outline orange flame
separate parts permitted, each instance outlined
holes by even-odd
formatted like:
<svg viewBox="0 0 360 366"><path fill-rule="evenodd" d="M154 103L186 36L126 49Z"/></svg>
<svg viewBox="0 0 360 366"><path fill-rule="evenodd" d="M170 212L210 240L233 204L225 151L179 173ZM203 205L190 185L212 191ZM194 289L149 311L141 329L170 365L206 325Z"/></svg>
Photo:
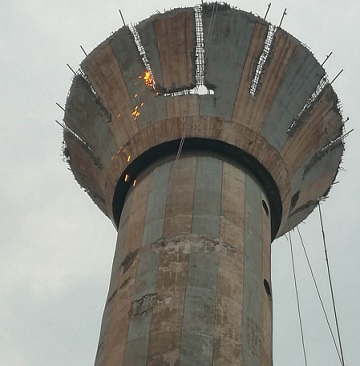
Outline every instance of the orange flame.
<svg viewBox="0 0 360 366"><path fill-rule="evenodd" d="M135 106L135 108L133 112L132 113L133 117L134 115L134 119L135 121L140 114L140 111L138 111L138 106Z"/></svg>
<svg viewBox="0 0 360 366"><path fill-rule="evenodd" d="M153 78L150 72L149 71L145 71L143 78L145 81L146 85L151 87L153 86L153 82L154 82Z"/></svg>

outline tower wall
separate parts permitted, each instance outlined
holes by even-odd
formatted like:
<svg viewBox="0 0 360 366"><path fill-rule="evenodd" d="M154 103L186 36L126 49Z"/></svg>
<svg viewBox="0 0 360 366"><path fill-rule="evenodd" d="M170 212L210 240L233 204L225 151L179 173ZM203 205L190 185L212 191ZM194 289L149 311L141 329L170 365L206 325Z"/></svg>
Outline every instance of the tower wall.
<svg viewBox="0 0 360 366"><path fill-rule="evenodd" d="M276 183L280 196L281 213L272 215L282 221L273 233L279 237L307 217L321 197L325 197L335 178L343 151L341 136L343 125L337 96L325 77L325 71L312 54L303 44L282 29L277 27L270 45L267 39L270 28L268 23L252 14L219 5L215 23L211 26L213 4L203 4L202 16L206 54L204 66L204 84L213 89L215 94L171 96L163 94L194 88L196 80L196 31L194 10L190 8L173 10L164 14L157 14L141 22L136 27L152 69L158 90L148 87L142 79L145 68L132 34L128 27L121 28L91 52L80 65L84 73L75 77L67 100L64 120L68 128L83 140L83 144L71 134L65 134L65 142L69 148L70 164L76 178L100 208L118 225L119 215L114 215L113 205L114 191L127 189L118 180L129 164L125 155L113 160L118 150L124 148L131 157L130 164L149 149L162 143L182 138L185 120L192 120L194 125L186 132L186 137L202 137L224 141L253 156L270 174ZM259 76L258 84L252 96L249 91L266 44L270 50ZM311 99L322 82L323 87L316 97ZM134 110L140 111L140 115L134 119Z"/></svg>
<svg viewBox="0 0 360 366"><path fill-rule="evenodd" d="M110 287L104 314L96 365L266 365L271 365L271 295L265 291L264 279L270 284L270 250L271 232L267 198L260 184L242 167L219 156L199 153L185 154L175 163L170 159L156 163L141 174L127 195L120 222Z"/></svg>
<svg viewBox="0 0 360 366"><path fill-rule="evenodd" d="M322 66L302 43L283 30L254 15L217 3L175 10L151 16L131 29L125 25L93 50L81 63L81 72L75 76L67 99L64 118L64 152L76 179L102 211L111 219L118 231L118 236L109 292L104 313L96 365L271 365L271 318L270 241L291 229L304 220L320 200L326 197L336 176L343 152L343 123L339 102ZM150 84L143 80L145 71L150 73L150 68L156 82ZM184 142L180 161L174 160L180 141ZM208 94L196 92L195 84L209 90Z"/></svg>

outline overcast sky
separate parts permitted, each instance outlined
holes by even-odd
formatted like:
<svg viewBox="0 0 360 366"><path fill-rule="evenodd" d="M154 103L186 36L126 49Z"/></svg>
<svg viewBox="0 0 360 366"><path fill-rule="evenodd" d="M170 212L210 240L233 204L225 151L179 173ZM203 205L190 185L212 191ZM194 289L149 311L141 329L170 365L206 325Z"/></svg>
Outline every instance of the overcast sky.
<svg viewBox="0 0 360 366"><path fill-rule="evenodd" d="M135 23L160 10L194 4L190 1L125 1L66 0L53 2L42 0L2 1L0 15L1 81L0 120L1 154L0 205L1 209L0 282L0 366L35 366L92 365L97 346L100 324L107 291L116 235L113 226L79 187L61 157L62 130L53 120L62 120L63 113L54 103L64 105L72 76L67 63L76 69L84 57L79 45L89 52L122 25L117 9L121 9L127 23ZM332 50L333 56L325 63L330 80L343 68L344 72L333 84L342 102L345 117L351 118L345 128L355 130L346 140L346 148L341 171L327 201L322 206L330 262L346 365L358 365L360 357L360 276L359 219L360 215L359 170L360 131L357 116L359 102L360 24L359 20L360 4L357 0L274 1L267 19L278 25L285 7L288 13L282 27L307 45L321 63ZM291 268L290 248L286 238L281 238L273 243L274 366L304 366ZM304 257L297 234L292 232L295 253L308 365L339 365ZM333 320L318 215L316 211L300 227L332 324ZM231 2L234 6L264 16L269 0Z"/></svg>

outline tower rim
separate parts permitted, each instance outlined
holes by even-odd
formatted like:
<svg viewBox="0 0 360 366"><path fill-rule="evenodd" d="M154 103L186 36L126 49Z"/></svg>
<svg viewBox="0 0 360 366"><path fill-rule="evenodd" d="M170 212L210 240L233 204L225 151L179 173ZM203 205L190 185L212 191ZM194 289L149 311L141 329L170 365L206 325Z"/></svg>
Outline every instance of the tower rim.
<svg viewBox="0 0 360 366"><path fill-rule="evenodd" d="M257 180L266 193L270 208L271 216L271 240L273 241L276 237L280 227L282 216L282 206L280 193L276 183L271 175L265 167L255 158L250 154L236 146L219 140L201 137L189 137L185 139L181 152L186 153L193 152L197 154L215 155L222 159L234 164L239 165L249 171ZM169 157L175 158L181 139L174 139L169 141L156 145L145 151L133 160L121 174L115 188L112 203L112 211L114 223L117 227L119 226L121 214L125 201L127 195L137 177L148 168L157 162ZM127 175L131 179L126 179Z"/></svg>

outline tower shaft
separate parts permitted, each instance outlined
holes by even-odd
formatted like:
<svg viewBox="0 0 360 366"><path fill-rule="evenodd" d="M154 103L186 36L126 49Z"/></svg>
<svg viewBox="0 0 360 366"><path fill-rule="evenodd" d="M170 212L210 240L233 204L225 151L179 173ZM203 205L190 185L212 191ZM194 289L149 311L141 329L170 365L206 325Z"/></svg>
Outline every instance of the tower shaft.
<svg viewBox="0 0 360 366"><path fill-rule="evenodd" d="M64 117L64 154L77 181L119 230L109 292L105 308L95 366L159 366L237 365L246 366L268 366L272 365L271 344L272 322L271 317L270 242L293 228L305 219L328 193L335 179L344 150L343 135L344 127L338 98L327 78L324 68L301 42L283 30L250 13L233 8L227 4L204 4L200 7L176 9L149 17L130 29L125 25L95 48L81 63L81 73L75 75L67 98ZM170 158L186 136L181 159ZM209 91L205 95L196 86Z"/></svg>
<svg viewBox="0 0 360 366"><path fill-rule="evenodd" d="M271 239L270 216L266 195L258 181L242 167L218 155L189 152L176 161L172 158L164 159L153 164L137 177L136 184L128 192L121 216L109 291L104 313L95 366L112 365L175 365L272 366L272 305L270 289L270 245Z"/></svg>

